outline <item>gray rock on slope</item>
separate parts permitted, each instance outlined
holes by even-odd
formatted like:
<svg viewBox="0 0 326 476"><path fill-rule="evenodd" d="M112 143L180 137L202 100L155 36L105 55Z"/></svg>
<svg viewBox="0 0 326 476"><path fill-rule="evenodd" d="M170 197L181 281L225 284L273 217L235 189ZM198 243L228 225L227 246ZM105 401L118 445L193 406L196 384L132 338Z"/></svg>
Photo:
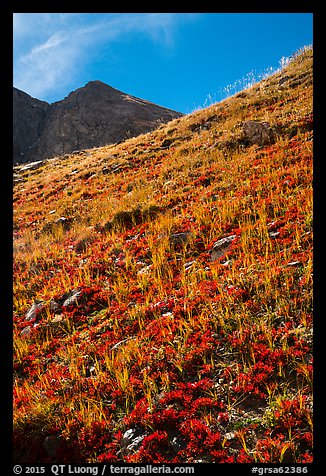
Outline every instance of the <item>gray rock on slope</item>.
<svg viewBox="0 0 326 476"><path fill-rule="evenodd" d="M181 113L159 106L148 101L131 96L111 87L100 81L91 81L84 86L71 93L64 99L50 105L32 98L21 91L14 90L14 145L14 163L18 163L41 160L83 149L92 148L119 142L131 137L148 132L173 119L182 116Z"/></svg>
<svg viewBox="0 0 326 476"><path fill-rule="evenodd" d="M249 144L257 144L261 146L269 145L273 143L275 138L275 134L273 130L268 122L262 122L247 120L243 125L243 130L245 138Z"/></svg>

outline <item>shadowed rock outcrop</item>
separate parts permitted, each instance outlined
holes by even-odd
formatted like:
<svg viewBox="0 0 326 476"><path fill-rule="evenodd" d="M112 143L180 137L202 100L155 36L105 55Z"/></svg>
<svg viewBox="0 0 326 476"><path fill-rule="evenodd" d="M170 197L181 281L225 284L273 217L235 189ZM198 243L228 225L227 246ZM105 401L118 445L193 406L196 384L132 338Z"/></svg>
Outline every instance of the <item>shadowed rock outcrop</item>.
<svg viewBox="0 0 326 476"><path fill-rule="evenodd" d="M275 134L273 130L268 122L246 121L243 125L243 130L246 142L250 144L257 144L261 146L269 145L273 143L275 139Z"/></svg>
<svg viewBox="0 0 326 476"><path fill-rule="evenodd" d="M29 159L31 146L37 141L41 133L43 121L47 111L51 106L46 102L33 98L27 94L13 87L13 116L14 120L13 125L13 157L14 163L22 163L33 159Z"/></svg>

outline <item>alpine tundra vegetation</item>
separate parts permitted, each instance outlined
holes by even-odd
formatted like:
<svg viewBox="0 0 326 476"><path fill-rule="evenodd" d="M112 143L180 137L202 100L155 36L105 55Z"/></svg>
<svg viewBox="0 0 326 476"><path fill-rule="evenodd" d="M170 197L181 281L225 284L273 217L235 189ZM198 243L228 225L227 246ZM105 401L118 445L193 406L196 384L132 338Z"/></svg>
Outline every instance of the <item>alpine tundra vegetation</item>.
<svg viewBox="0 0 326 476"><path fill-rule="evenodd" d="M313 49L308 46L294 55L284 68L258 83L217 104L173 120L152 131L119 143L72 153L14 167L14 438L15 462L28 464L98 462L127 463L309 463L313 461L312 438L312 248L313 244L312 217L313 82L312 77Z"/></svg>

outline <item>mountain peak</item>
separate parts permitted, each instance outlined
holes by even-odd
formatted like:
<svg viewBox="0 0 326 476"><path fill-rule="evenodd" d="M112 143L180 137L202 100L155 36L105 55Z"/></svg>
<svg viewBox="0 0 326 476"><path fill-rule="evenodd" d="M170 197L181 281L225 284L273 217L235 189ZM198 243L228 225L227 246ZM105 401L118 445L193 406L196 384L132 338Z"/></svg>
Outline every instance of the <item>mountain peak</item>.
<svg viewBox="0 0 326 476"><path fill-rule="evenodd" d="M86 86L89 85L93 85L91 84L98 85L107 85L107 84L100 80L93 80L89 81L87 84L86 82Z"/></svg>
<svg viewBox="0 0 326 476"><path fill-rule="evenodd" d="M175 118L182 116L181 113L165 108L122 92L99 80L92 80L71 93L62 100L50 105L34 99L26 94L20 94L18 89L14 95L14 163L19 163L42 160L51 157L63 155L72 151L102 146L122 141L128 138L150 131ZM32 124L33 134L24 132L31 130ZM36 117L35 113L36 109L38 113Z"/></svg>
<svg viewBox="0 0 326 476"><path fill-rule="evenodd" d="M98 87L103 88L103 87L111 89L115 89L109 85L100 80L92 80L88 82L87 82L83 88L80 89L87 88L91 88Z"/></svg>

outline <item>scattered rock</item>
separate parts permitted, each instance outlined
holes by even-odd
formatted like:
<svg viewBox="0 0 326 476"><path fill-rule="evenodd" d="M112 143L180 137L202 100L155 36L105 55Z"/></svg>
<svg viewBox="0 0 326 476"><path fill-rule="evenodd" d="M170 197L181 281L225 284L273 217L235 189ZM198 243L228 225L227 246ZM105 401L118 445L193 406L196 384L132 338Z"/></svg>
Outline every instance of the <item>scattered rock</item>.
<svg viewBox="0 0 326 476"><path fill-rule="evenodd" d="M232 440L236 438L236 436L234 432L229 432L224 435L224 439L230 441L228 440Z"/></svg>
<svg viewBox="0 0 326 476"><path fill-rule="evenodd" d="M216 242L215 242L211 251L210 261L215 261L222 257L227 253L236 237L236 235L230 235L230 236L222 238Z"/></svg>
<svg viewBox="0 0 326 476"><path fill-rule="evenodd" d="M294 261L289 263L288 262L287 266L294 267L302 266L302 263L299 261Z"/></svg>
<svg viewBox="0 0 326 476"><path fill-rule="evenodd" d="M135 436L136 432L136 429L132 429L132 428L128 430L123 434L122 443L123 445L127 445L132 441Z"/></svg>
<svg viewBox="0 0 326 476"><path fill-rule="evenodd" d="M15 173L13 175L13 183L16 184L14 183L24 182L25 180L25 179L20 177L19 174Z"/></svg>
<svg viewBox="0 0 326 476"><path fill-rule="evenodd" d="M62 307L66 307L76 302L78 298L81 294L81 290L78 289L80 288L78 288L67 294L69 295L65 298L65 299L62 305Z"/></svg>
<svg viewBox="0 0 326 476"><path fill-rule="evenodd" d="M280 232L278 231L269 231L268 233L269 237L273 239L280 235Z"/></svg>
<svg viewBox="0 0 326 476"><path fill-rule="evenodd" d="M185 440L181 437L179 436L175 436L171 439L170 444L172 448L176 453L183 449L185 449L187 445L186 444Z"/></svg>
<svg viewBox="0 0 326 476"><path fill-rule="evenodd" d="M226 267L226 268L231 266L233 262L233 260L231 259L226 261L222 263L221 262L222 266Z"/></svg>
<svg viewBox="0 0 326 476"><path fill-rule="evenodd" d="M167 312L165 312L160 316L165 317L172 317L170 316L174 317L174 316L173 312L169 311Z"/></svg>
<svg viewBox="0 0 326 476"><path fill-rule="evenodd" d="M124 448L128 453L132 453L138 450L140 447L144 438L145 438L146 434L142 434L136 429L129 429L123 434L122 445Z"/></svg>
<svg viewBox="0 0 326 476"><path fill-rule="evenodd" d="M93 173L89 178L89 180L95 178L93 177L97 177L98 174L97 173Z"/></svg>
<svg viewBox="0 0 326 476"><path fill-rule="evenodd" d="M54 311L59 309L59 305L56 301L52 300L50 302L50 310Z"/></svg>
<svg viewBox="0 0 326 476"><path fill-rule="evenodd" d="M116 173L120 171L121 171L121 165L118 163L114 163L116 164L112 164L111 167L111 171L112 173Z"/></svg>
<svg viewBox="0 0 326 476"><path fill-rule="evenodd" d="M191 261L184 264L184 268L186 272L187 271L192 268L193 265L196 264L196 260Z"/></svg>
<svg viewBox="0 0 326 476"><path fill-rule="evenodd" d="M261 146L269 145L273 143L275 138L275 134L273 130L268 122L246 121L243 125L243 130L245 141L251 144L257 144Z"/></svg>
<svg viewBox="0 0 326 476"><path fill-rule="evenodd" d="M66 226L67 221L69 221L69 219L65 217L60 217L53 222L56 224L62 224Z"/></svg>
<svg viewBox="0 0 326 476"><path fill-rule="evenodd" d="M62 322L64 318L63 317L61 314L56 314L52 320L50 321L55 324Z"/></svg>
<svg viewBox="0 0 326 476"><path fill-rule="evenodd" d="M30 326L26 326L21 332L21 336L24 336L25 337L31 334L32 328Z"/></svg>
<svg viewBox="0 0 326 476"><path fill-rule="evenodd" d="M189 232L181 232L179 233L174 233L170 235L169 239L171 244L174 245L179 245L188 243L194 236L193 233Z"/></svg>
<svg viewBox="0 0 326 476"><path fill-rule="evenodd" d="M112 347L111 346L110 351L114 350L115 349L129 340L134 339L134 336L129 336L131 337L127 337L127 338L122 340L117 343Z"/></svg>
<svg viewBox="0 0 326 476"><path fill-rule="evenodd" d="M31 162L20 168L20 172L26 171L29 170L34 170L42 166L45 162L46 161L43 160L39 161Z"/></svg>
<svg viewBox="0 0 326 476"><path fill-rule="evenodd" d="M145 435L141 435L139 436L134 438L134 439L127 447L127 451L131 453L132 453L138 450L140 447L144 438L145 438Z"/></svg>
<svg viewBox="0 0 326 476"><path fill-rule="evenodd" d="M41 311L44 307L44 302L39 300L35 300L31 307L27 312L25 315L25 321L31 321L35 320Z"/></svg>
<svg viewBox="0 0 326 476"><path fill-rule="evenodd" d="M141 269L136 273L139 275L146 275L150 274L150 273L152 266L153 265L148 265Z"/></svg>

